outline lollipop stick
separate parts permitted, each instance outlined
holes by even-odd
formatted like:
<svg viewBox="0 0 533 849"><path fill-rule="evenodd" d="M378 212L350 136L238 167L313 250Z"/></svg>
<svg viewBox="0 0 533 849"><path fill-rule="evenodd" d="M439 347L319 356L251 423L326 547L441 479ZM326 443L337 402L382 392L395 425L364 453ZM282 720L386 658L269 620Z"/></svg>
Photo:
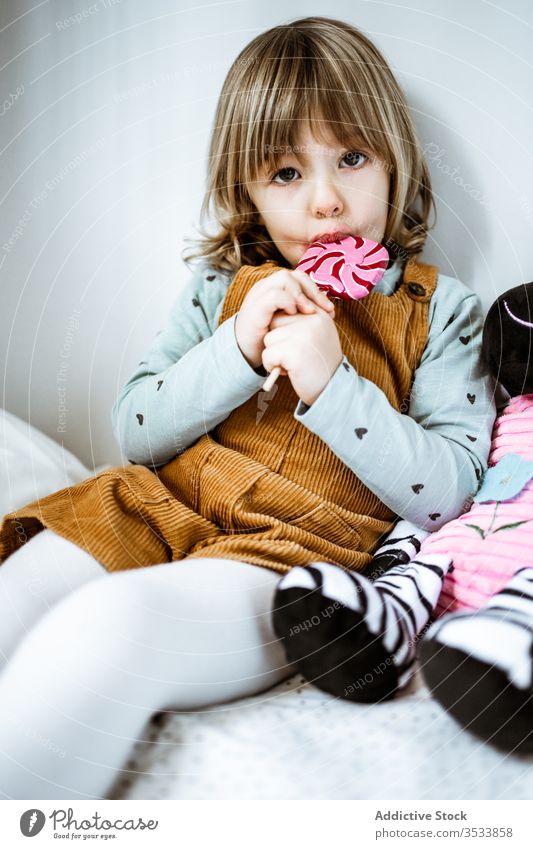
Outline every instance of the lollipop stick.
<svg viewBox="0 0 533 849"><path fill-rule="evenodd" d="M275 367L269 374L262 387L263 390L267 392L270 390L277 380L279 376L281 371L280 367Z"/></svg>

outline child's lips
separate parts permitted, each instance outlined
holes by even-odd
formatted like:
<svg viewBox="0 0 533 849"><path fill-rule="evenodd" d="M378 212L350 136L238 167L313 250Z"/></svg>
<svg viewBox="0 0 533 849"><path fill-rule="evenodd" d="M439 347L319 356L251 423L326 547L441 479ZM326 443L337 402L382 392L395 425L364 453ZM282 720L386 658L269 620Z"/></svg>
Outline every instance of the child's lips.
<svg viewBox="0 0 533 849"><path fill-rule="evenodd" d="M350 233L346 231L329 231L329 232L318 234L307 244L310 246L315 243L318 242L325 244L336 241L340 241L350 235Z"/></svg>

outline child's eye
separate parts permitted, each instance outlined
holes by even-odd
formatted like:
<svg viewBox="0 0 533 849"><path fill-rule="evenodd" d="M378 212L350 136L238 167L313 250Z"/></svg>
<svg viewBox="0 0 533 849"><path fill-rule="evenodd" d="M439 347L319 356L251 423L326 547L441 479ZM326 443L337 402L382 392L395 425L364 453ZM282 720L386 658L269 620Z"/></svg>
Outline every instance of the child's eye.
<svg viewBox="0 0 533 849"><path fill-rule="evenodd" d="M287 172L296 174L298 173L295 168L290 167L286 167L277 172L273 175L272 180L273 182L277 182L276 177L287 173ZM293 180L289 179L286 182L293 182ZM282 180L282 184L285 184L285 180Z"/></svg>
<svg viewBox="0 0 533 849"><path fill-rule="evenodd" d="M364 161L369 159L368 155L363 153L359 151L348 151L343 157L344 160L350 158L349 165L357 165L362 163L354 162L354 158L359 157L363 157Z"/></svg>
<svg viewBox="0 0 533 849"><path fill-rule="evenodd" d="M299 173L294 167L284 167L272 176L272 182L283 185L294 182L293 176ZM347 160L350 167L354 168L363 166L370 158L368 155L360 151L349 151L344 154L341 160ZM363 161L359 160L356 158L362 158ZM279 176L281 181L276 180Z"/></svg>

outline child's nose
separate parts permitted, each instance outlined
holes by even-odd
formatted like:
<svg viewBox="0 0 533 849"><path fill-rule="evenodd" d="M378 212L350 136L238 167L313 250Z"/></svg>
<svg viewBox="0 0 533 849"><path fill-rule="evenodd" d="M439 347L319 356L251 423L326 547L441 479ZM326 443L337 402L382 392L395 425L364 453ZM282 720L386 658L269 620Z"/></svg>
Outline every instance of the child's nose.
<svg viewBox="0 0 533 849"><path fill-rule="evenodd" d="M343 210L344 206L340 191L331 181L321 181L320 183L316 183L312 192L312 211L314 215L319 215L325 218L329 218L333 216L338 216Z"/></svg>

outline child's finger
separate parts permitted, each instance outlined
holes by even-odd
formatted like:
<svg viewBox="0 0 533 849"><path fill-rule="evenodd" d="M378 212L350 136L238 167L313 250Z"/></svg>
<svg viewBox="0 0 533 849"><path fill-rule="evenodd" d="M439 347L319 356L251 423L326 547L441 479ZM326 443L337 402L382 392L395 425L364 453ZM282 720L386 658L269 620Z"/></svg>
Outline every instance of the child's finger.
<svg viewBox="0 0 533 849"><path fill-rule="evenodd" d="M332 306L333 306L326 293L322 291L310 277L304 272L298 269L291 272L292 275L296 276L301 285L305 295L320 307L330 311Z"/></svg>
<svg viewBox="0 0 533 849"><path fill-rule="evenodd" d="M283 289L272 289L265 292L263 303L265 312L265 315L269 315L269 321L275 313L280 311L289 315L295 315L298 310L294 295L288 291Z"/></svg>
<svg viewBox="0 0 533 849"><path fill-rule="evenodd" d="M310 301L308 297L302 292L296 296L296 300L299 311L300 310L308 313L315 312L317 306L314 302Z"/></svg>
<svg viewBox="0 0 533 849"><path fill-rule="evenodd" d="M288 324L292 324L294 321L298 321L302 316L298 316L298 313L294 314L288 314L282 310L278 310L274 314L270 323L270 329L274 329ZM331 311L327 311L314 304L312 310L313 314L320 313L326 314L329 318L334 319L335 315L335 310Z"/></svg>

